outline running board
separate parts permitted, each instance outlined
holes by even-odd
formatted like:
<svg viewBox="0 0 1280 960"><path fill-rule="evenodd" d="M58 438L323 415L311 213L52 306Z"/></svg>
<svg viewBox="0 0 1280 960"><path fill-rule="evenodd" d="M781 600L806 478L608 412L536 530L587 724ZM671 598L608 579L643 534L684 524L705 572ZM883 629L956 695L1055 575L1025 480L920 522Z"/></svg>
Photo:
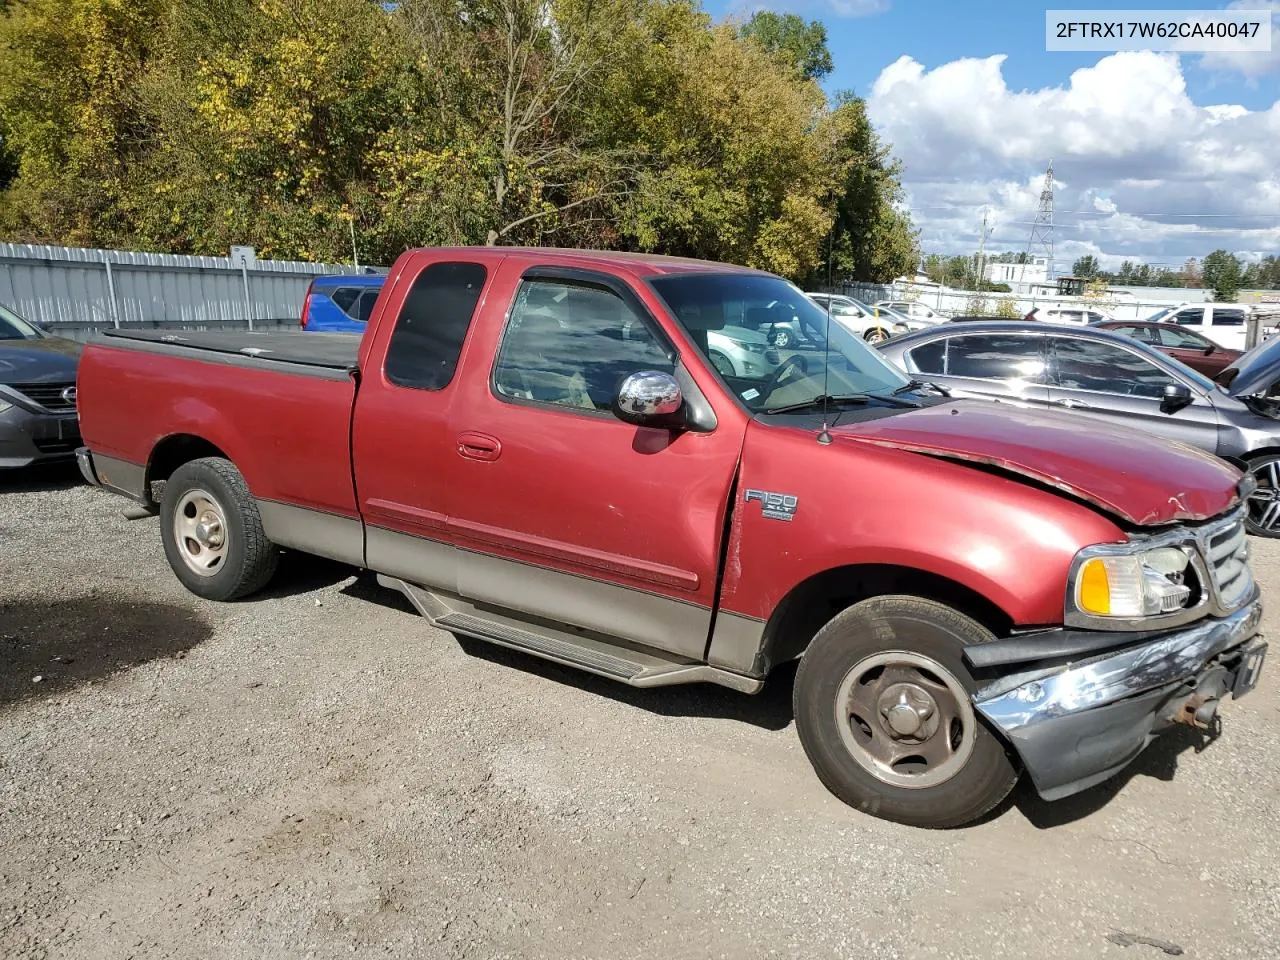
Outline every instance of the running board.
<svg viewBox="0 0 1280 960"><path fill-rule="evenodd" d="M378 574L379 585L400 591L432 625L444 630L489 642L640 688L708 682L746 693L757 693L763 686L764 681L652 650L644 650L588 635L519 620L487 609L480 609L458 598L446 597L396 578Z"/></svg>

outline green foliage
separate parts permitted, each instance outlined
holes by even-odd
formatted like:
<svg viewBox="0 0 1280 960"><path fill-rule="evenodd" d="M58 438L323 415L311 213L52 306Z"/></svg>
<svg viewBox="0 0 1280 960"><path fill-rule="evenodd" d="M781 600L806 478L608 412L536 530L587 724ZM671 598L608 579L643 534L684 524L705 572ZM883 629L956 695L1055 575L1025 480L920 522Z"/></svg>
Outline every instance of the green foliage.
<svg viewBox="0 0 1280 960"><path fill-rule="evenodd" d="M915 237L899 204L899 170L853 97L829 101L815 81L832 69L823 26L791 16L758 14L741 32L715 24L688 0L465 0L405 0L392 7L364 0L27 0L0 8L0 230L6 238L221 254L233 243L251 243L266 257L348 260L353 227L361 261L388 263L406 247L425 244L544 243L654 251L742 262L799 279L828 268L842 279L890 280L915 262Z"/></svg>
<svg viewBox="0 0 1280 960"><path fill-rule="evenodd" d="M1206 287L1213 289L1215 300L1221 302L1235 302L1240 288L1241 274L1241 265L1238 258L1226 251L1220 249L1212 252L1205 257L1203 263L1203 280Z"/></svg>
<svg viewBox="0 0 1280 960"><path fill-rule="evenodd" d="M1087 255L1076 260L1073 265L1072 270L1072 275L1086 279L1091 279L1098 276L1101 272L1098 260L1095 256Z"/></svg>
<svg viewBox="0 0 1280 960"><path fill-rule="evenodd" d="M834 66L827 44L826 26L819 21L806 21L792 13L781 14L766 10L755 13L747 23L740 28L739 36L754 41L805 79L821 79L829 74Z"/></svg>
<svg viewBox="0 0 1280 960"><path fill-rule="evenodd" d="M996 298L996 304L994 314L997 317L1004 319L1020 319L1023 315L1019 310L1016 301L1011 298L1003 298Z"/></svg>

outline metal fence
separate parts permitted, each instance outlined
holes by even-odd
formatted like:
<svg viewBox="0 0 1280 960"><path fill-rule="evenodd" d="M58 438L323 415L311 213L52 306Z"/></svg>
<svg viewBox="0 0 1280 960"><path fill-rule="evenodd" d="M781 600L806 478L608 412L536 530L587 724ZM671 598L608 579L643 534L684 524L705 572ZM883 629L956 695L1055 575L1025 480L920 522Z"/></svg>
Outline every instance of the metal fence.
<svg viewBox="0 0 1280 960"><path fill-rule="evenodd" d="M252 253L237 262L228 257L188 256L143 252L0 243L0 302L28 320L80 340L95 330L126 325L195 329L226 327L272 327L299 318L307 286L316 275L366 272L351 265L253 259Z"/></svg>

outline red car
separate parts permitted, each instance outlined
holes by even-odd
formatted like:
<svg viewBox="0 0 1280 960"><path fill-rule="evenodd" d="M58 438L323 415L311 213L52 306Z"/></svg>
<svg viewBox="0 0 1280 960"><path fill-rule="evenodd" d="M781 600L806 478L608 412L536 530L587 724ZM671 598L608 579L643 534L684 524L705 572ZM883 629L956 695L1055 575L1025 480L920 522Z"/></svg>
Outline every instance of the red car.
<svg viewBox="0 0 1280 960"><path fill-rule="evenodd" d="M1212 379L1242 356L1242 352L1219 346L1200 334L1169 323L1149 322L1107 321L1093 325L1103 329L1109 329L1147 344L1177 359L1186 365Z"/></svg>
<svg viewBox="0 0 1280 960"><path fill-rule="evenodd" d="M158 512L160 540L174 574L196 595L220 602L252 595L271 579L281 547L319 554L378 572L382 585L403 592L431 624L640 687L707 682L754 694L780 665L798 660L793 702L799 738L821 781L844 802L877 816L929 827L967 823L994 808L1025 769L1044 798L1064 797L1113 775L1138 755L1154 731L1178 723L1208 728L1222 699L1252 690L1261 668L1260 598L1247 561L1242 502L1249 482L1229 463L1179 444L1058 414L952 397L907 377L782 278L720 263L599 252L491 247L413 250L397 259L363 334L114 332L86 347L79 374L84 476ZM780 302L816 346L784 352L762 376L726 376L712 363L707 337Z"/></svg>

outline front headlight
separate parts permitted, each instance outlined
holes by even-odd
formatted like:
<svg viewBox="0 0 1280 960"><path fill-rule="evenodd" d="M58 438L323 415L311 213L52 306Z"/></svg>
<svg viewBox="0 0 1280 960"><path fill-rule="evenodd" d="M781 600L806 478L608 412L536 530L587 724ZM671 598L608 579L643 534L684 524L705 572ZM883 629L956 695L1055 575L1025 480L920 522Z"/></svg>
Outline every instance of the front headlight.
<svg viewBox="0 0 1280 960"><path fill-rule="evenodd" d="M1094 556L1084 560L1077 570L1074 586L1074 598L1077 609L1088 616L1108 618L1132 618L1156 617L1186 609L1191 599L1191 586L1186 582L1190 556L1184 548L1166 547L1136 554Z"/></svg>
<svg viewBox="0 0 1280 960"><path fill-rule="evenodd" d="M739 345L747 352L755 354L764 354L767 348L763 344L747 343L743 343Z"/></svg>

